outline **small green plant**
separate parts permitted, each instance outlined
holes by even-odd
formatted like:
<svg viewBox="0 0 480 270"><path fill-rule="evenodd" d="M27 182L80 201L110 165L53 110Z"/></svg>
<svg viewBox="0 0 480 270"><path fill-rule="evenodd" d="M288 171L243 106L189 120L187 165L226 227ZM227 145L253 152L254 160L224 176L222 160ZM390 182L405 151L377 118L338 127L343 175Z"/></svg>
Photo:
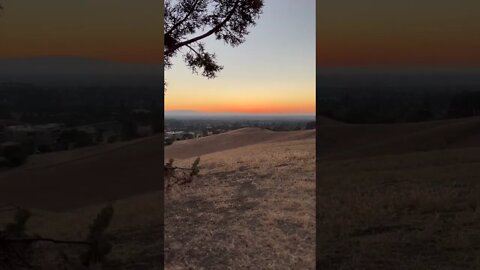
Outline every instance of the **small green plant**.
<svg viewBox="0 0 480 270"><path fill-rule="evenodd" d="M191 177L198 175L200 171L199 169L200 157L197 157L197 158L192 165L191 169L190 176Z"/></svg>
<svg viewBox="0 0 480 270"><path fill-rule="evenodd" d="M31 236L26 233L26 224L31 216L30 211L23 209L18 209L15 215L13 222L9 223L5 226L4 230L0 230L0 269L37 269L33 262L35 262L35 258L42 260L43 258L41 250L42 245L35 245L38 243L48 243L58 245L81 246L86 247L86 252L80 256L83 265L89 268L95 266L101 266L105 259L112 249L112 245L106 232L111 222L114 211L112 204L103 208L89 227L89 232L85 241L72 241L44 238L37 235ZM60 252L60 256L65 262L69 260L67 254L63 248Z"/></svg>
<svg viewBox="0 0 480 270"><path fill-rule="evenodd" d="M29 219L30 219L31 215L29 211L25 209L19 208L16 213L14 218L14 222L6 224L5 229L5 234L12 237L25 237L26 224Z"/></svg>
<svg viewBox="0 0 480 270"><path fill-rule="evenodd" d="M170 159L168 163L165 164L164 168L164 172L166 187L167 192L173 185L183 185L192 182L194 177L198 175L200 171L199 165L200 161L200 157L197 157L190 168L174 167L174 160Z"/></svg>
<svg viewBox="0 0 480 270"><path fill-rule="evenodd" d="M27 241L23 243L20 239L27 237L26 232L26 224L31 216L29 210L18 208L15 214L13 222L6 224L4 230L0 230L0 269L19 269L32 268L31 261L33 254L32 243Z"/></svg>
<svg viewBox="0 0 480 270"><path fill-rule="evenodd" d="M84 265L88 266L94 264L102 263L106 257L111 251L112 247L109 237L105 232L109 226L111 222L114 212L113 205L108 205L100 211L93 222L89 227L89 233L86 240L90 245L86 253L82 257L82 261Z"/></svg>
<svg viewBox="0 0 480 270"><path fill-rule="evenodd" d="M165 146L172 145L174 143L174 139L172 138L167 138L164 140Z"/></svg>

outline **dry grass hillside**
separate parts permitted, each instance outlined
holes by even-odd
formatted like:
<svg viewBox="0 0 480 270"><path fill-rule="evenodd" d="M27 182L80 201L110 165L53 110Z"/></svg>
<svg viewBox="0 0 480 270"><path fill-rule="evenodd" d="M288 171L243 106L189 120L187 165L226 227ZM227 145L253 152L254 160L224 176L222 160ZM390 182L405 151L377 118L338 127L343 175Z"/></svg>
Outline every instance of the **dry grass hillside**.
<svg viewBox="0 0 480 270"><path fill-rule="evenodd" d="M398 124L378 124L362 125L358 124L354 125L340 124L323 126L319 135L320 159L339 159L380 155L389 155L409 153L419 151L426 151L480 146L480 119L476 117L470 118L414 123Z"/></svg>
<svg viewBox="0 0 480 270"><path fill-rule="evenodd" d="M167 269L290 269L297 266L301 269L314 269L315 229L315 131L287 132L274 132L257 129L243 129L202 139L180 142L166 148L166 155L185 157L175 161L181 164L190 165L194 157L201 154L200 176L187 186L174 187L165 200L166 206L164 211L161 178L163 139L156 137L124 143L31 157L28 163L22 167L0 173L0 225L12 220L14 212L12 206L28 207L34 214L28 225L27 232L57 239L80 240L85 237L88 226L98 212L108 201L113 200L115 212L109 232L113 237L114 246L106 269L160 269L160 263L164 257L162 228L165 214L166 257ZM65 245L56 248L70 250Z"/></svg>
<svg viewBox="0 0 480 270"><path fill-rule="evenodd" d="M169 158L182 159L194 157L240 147L262 143L288 141L315 138L315 131L304 131L282 132L277 132L259 128L243 128L237 130L231 131L221 134L214 135L193 140L188 140L175 142L174 144L165 148L165 159L168 160Z"/></svg>
<svg viewBox="0 0 480 270"><path fill-rule="evenodd" d="M12 170L0 172L0 202L13 204L25 207L32 207L58 211L62 211L111 200L116 200L161 189L161 175L163 139L159 136L124 143L91 147L76 150L32 156L27 164Z"/></svg>
<svg viewBox="0 0 480 270"><path fill-rule="evenodd" d="M162 169L163 137L152 137L123 143L92 147L69 151L32 156L27 164L18 168L0 173L0 226L13 220L16 206L27 208L34 214L28 224L27 233L38 234L44 237L65 240L83 240L94 217L108 202L113 201L115 211L109 232L112 236L114 247L106 269L160 269L160 263L163 259L163 214ZM59 246L55 247L64 250L71 250L72 246ZM53 266L44 266L44 269L59 269Z"/></svg>
<svg viewBox="0 0 480 270"><path fill-rule="evenodd" d="M166 158L177 157L178 165L189 166L197 155L201 155L201 174L191 184L174 188L165 199L165 243L166 269L315 269L315 131L283 132L275 132L258 129L242 129L236 131L196 140L192 140L167 147L165 152Z"/></svg>
<svg viewBox="0 0 480 270"><path fill-rule="evenodd" d="M480 269L480 118L468 118L423 123L386 125L331 125L319 131L319 143L323 151L319 156L319 178L317 184L319 208L317 221L319 228L318 240L319 246L318 267L324 269Z"/></svg>
<svg viewBox="0 0 480 270"><path fill-rule="evenodd" d="M114 215L110 226L107 232L111 238L113 246L112 252L108 255L105 270L134 270L141 269L162 270L160 262L164 260L163 249L163 192L155 191L147 194L131 196L114 202ZM64 240L84 240L87 235L88 228L98 213L107 203L96 204L61 212L32 208L28 208L32 213L32 217L27 224L26 232L32 235L39 235L43 237ZM84 250L72 245L46 245L43 250L60 250L71 255L71 260L75 261ZM0 204L0 226L12 221L15 209ZM54 260L46 256L41 269L64 269L54 264Z"/></svg>

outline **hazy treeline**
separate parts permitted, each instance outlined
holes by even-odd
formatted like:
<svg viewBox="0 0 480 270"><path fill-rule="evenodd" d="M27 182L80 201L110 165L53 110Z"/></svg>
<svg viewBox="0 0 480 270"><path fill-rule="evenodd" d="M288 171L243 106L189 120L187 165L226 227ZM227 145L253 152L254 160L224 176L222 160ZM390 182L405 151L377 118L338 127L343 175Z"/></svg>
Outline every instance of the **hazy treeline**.
<svg viewBox="0 0 480 270"><path fill-rule="evenodd" d="M5 84L0 84L0 119L11 119L32 124L53 123L63 123L67 126L74 126L104 121L118 120L135 109L147 109L155 113L160 116L161 100L161 92L159 88L147 87L96 87L92 86L84 87L53 87L39 86L32 84Z"/></svg>
<svg viewBox="0 0 480 270"><path fill-rule="evenodd" d="M474 82L473 77L465 76L449 76L405 75L376 76L370 75L337 75L330 76L324 75L318 76L317 93L317 110L319 114L341 121L349 123L383 123L414 122L473 116L480 114L480 84Z"/></svg>
<svg viewBox="0 0 480 270"><path fill-rule="evenodd" d="M403 92L393 92L371 91L365 90L360 92L354 91L346 93L340 93L335 96L320 98L317 105L319 115L325 116L348 123L382 123L413 122L454 118L473 116L480 114L480 91L463 91L458 93L442 91Z"/></svg>
<svg viewBox="0 0 480 270"><path fill-rule="evenodd" d="M191 120L169 119L165 119L165 129L188 131L201 131L206 132L210 130L232 130L249 127L263 128L278 131L287 131L309 129L315 128L314 121L308 119L300 120Z"/></svg>

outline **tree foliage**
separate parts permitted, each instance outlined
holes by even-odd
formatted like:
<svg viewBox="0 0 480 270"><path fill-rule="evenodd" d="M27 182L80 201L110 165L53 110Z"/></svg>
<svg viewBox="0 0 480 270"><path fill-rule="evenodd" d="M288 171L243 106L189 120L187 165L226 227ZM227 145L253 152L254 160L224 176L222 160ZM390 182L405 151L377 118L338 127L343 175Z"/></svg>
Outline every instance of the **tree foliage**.
<svg viewBox="0 0 480 270"><path fill-rule="evenodd" d="M305 129L310 130L315 129L316 127L316 123L315 121L311 121L312 122L308 122L306 125Z"/></svg>
<svg viewBox="0 0 480 270"><path fill-rule="evenodd" d="M249 33L249 28L255 25L257 20L262 12L263 4L264 0L165 0L164 19L164 57L166 66L170 68L172 64L171 60L177 53L182 52L184 63L195 73L199 73L200 69L202 76L209 78L215 78L217 73L224 68L217 63L215 54L208 51L202 41L207 38L212 36L233 47L237 46L243 43Z"/></svg>

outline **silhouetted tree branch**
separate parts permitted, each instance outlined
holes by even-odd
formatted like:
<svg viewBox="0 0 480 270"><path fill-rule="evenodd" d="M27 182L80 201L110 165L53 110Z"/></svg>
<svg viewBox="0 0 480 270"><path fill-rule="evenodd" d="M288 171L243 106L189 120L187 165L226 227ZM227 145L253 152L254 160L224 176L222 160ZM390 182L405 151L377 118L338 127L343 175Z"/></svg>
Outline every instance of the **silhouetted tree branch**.
<svg viewBox="0 0 480 270"><path fill-rule="evenodd" d="M165 25L164 40L165 44L164 53L166 67L172 67L171 58L184 48L188 49L183 54L184 61L189 68L195 73L202 69L202 75L208 78L215 78L217 73L224 68L217 63L215 54L207 51L204 44L201 41L213 35L218 40L223 40L225 43L234 47L239 45L245 41L245 37L249 34L248 28L255 25L262 11L263 5L263 0L237 0L233 1L217 0L165 0ZM210 29L205 31L206 27Z"/></svg>
<svg viewBox="0 0 480 270"><path fill-rule="evenodd" d="M187 21L187 20L192 14L193 13L200 2L202 0L196 0L192 5L189 11L185 16L185 17L178 22L173 25L172 28L165 33L166 36L170 36L172 32L173 31L179 27L184 23Z"/></svg>
<svg viewBox="0 0 480 270"><path fill-rule="evenodd" d="M201 40L221 30L221 29L232 17L238 7L241 0L236 0L233 7L228 13L228 14L225 19L216 25L210 30L202 34L182 42L177 42L173 44L167 49L166 54L170 54L178 49L183 46L189 45L190 44ZM175 30L174 28L171 30ZM167 35L169 35L168 32Z"/></svg>

